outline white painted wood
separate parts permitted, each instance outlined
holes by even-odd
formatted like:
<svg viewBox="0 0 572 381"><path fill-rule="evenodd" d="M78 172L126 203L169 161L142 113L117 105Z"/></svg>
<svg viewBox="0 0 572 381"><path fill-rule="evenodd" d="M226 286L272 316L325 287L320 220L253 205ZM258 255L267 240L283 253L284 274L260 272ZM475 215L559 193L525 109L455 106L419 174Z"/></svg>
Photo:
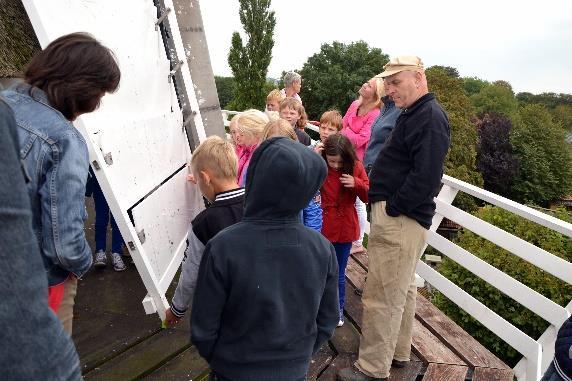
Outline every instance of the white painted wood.
<svg viewBox="0 0 572 381"><path fill-rule="evenodd" d="M419 261L417 265L417 273L422 277L430 284L442 292L452 301L476 319L520 353L530 359L540 359L541 347L537 342L518 329L466 292L423 262Z"/></svg>
<svg viewBox="0 0 572 381"><path fill-rule="evenodd" d="M558 326L562 324L569 316L568 312L562 307L535 291L526 286L503 272L438 234L434 232L429 232L427 237L429 246L430 245L471 272L487 282L552 324Z"/></svg>
<svg viewBox="0 0 572 381"><path fill-rule="evenodd" d="M546 251L495 226L472 215L436 199L438 213L470 230L476 234L492 242L506 250L531 263L570 284L572 284L572 263L569 262Z"/></svg>
<svg viewBox="0 0 572 381"><path fill-rule="evenodd" d="M554 348L557 333L561 326L556 327L552 325L550 325L537 341L541 344L542 348L542 359L541 370L543 374L550 365L554 356L555 350L555 346ZM519 363L514 367L515 375L524 375L526 371L526 361L524 358L519 361ZM566 306L566 310L570 313L572 313L572 301Z"/></svg>
<svg viewBox="0 0 572 381"><path fill-rule="evenodd" d="M163 212L198 207L185 191L187 184L182 175L167 181L168 187L175 181L177 186L170 187L172 193L167 197L167 190L162 190L162 184L191 158L187 137L182 126L182 115L173 86L168 79L170 63L166 55L160 31L156 31L154 26L158 12L151 1L125 0L120 2L109 0L94 1L84 0L24 0L23 2L42 47L62 35L78 31L90 33L114 52L122 73L119 91L104 97L100 108L93 113L81 116L74 124L86 139L90 160L100 168L95 173L150 298L143 301L146 313L158 312L162 320L168 304L163 292L175 273L187 237L180 232L187 230L192 212L167 221ZM143 225L152 220L165 220L161 228L145 230L150 239L142 244L128 213L133 206ZM196 112L195 123L199 130L203 126L188 68L184 72L185 83L194 102L190 108ZM180 43L180 36L176 19L171 17L170 24ZM114 163L106 163L103 156L110 152ZM154 198L164 205L151 205ZM135 206L145 195L149 198ZM204 129L198 133L204 140ZM181 49L181 58L186 53Z"/></svg>
<svg viewBox="0 0 572 381"><path fill-rule="evenodd" d="M568 237L572 237L572 224L566 222L536 210L477 187L446 175L443 178L443 183L497 206L544 226L561 233Z"/></svg>
<svg viewBox="0 0 572 381"><path fill-rule="evenodd" d="M188 105L182 104L183 109L188 106L193 111L192 116L197 133L200 142L204 141L207 137L201 116L198 102L196 94L194 90L195 88L188 65L185 63L180 70L184 81L183 85L187 90L187 94L190 104ZM192 52L185 49L181 36L175 12L170 12L167 17L169 22L171 35L175 46L177 59L186 61L191 56ZM165 8L176 9L172 0L164 0Z"/></svg>
<svg viewBox="0 0 572 381"><path fill-rule="evenodd" d="M197 186L187 180L188 169L185 167L139 204L133 208L132 213L137 232L145 231L145 240L142 245L151 264L154 273L159 275L159 291L165 293L181 262L186 248L186 239L190 221L205 207ZM172 195L184 195L182 201L178 198Z"/></svg>

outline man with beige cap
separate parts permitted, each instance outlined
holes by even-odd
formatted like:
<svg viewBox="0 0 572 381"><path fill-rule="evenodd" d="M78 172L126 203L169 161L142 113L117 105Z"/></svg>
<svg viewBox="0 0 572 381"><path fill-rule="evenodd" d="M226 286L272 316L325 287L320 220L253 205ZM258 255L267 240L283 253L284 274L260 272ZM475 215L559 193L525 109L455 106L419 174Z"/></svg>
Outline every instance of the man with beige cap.
<svg viewBox="0 0 572 381"><path fill-rule="evenodd" d="M389 61L380 76L384 78L387 93L402 110L392 133L375 160L370 175L369 199L371 203L371 233L369 237L369 272L362 298L363 305L362 332L358 359L353 367L342 369L338 375L340 381L388 380L391 367L405 367L410 360L411 340L417 290L414 283L415 267L426 241L426 234L435 212L434 198L438 191L443 173L443 166L450 142L450 130L447 116L433 93L429 93L423 64L418 56L400 56Z"/></svg>

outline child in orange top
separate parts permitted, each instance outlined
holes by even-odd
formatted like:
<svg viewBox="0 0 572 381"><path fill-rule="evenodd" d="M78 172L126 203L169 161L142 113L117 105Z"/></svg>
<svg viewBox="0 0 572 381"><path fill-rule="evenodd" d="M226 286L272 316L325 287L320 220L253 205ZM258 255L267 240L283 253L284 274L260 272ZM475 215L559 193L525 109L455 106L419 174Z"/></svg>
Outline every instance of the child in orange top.
<svg viewBox="0 0 572 381"><path fill-rule="evenodd" d="M369 186L369 181L363 164L357 159L355 150L350 140L342 134L335 134L330 136L325 140L322 155L328 166L328 174L325 181L320 190L321 194L321 204L323 212L323 220L322 233L334 246L338 262L339 274L338 284L339 290L340 319L338 327L344 324L343 310L345 299L345 272L352 243L359 235L359 229L358 218L355 207L356 196L366 203Z"/></svg>

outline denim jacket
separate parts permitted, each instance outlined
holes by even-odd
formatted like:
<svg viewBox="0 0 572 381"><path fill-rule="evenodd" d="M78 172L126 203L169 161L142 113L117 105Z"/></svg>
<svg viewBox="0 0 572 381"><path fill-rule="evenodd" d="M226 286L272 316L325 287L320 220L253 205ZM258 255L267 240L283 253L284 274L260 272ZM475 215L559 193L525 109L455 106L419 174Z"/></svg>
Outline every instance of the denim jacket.
<svg viewBox="0 0 572 381"><path fill-rule="evenodd" d="M20 84L0 94L13 111L18 128L18 135L20 146L20 157L23 161L30 180L28 188L33 214L32 226L40 247L45 268L47 272L49 287L61 283L72 273L79 278L87 272L92 262L91 250L86 240L84 230L84 222L87 217L84 195L89 164L87 146L82 136L62 114L49 105L46 94L41 90L26 84Z"/></svg>

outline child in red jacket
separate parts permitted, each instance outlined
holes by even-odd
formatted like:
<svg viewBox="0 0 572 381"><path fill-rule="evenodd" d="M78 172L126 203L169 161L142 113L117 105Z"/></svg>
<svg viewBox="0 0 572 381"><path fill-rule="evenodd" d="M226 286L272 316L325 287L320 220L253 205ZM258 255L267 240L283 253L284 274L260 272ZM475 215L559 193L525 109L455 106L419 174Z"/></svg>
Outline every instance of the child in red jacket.
<svg viewBox="0 0 572 381"><path fill-rule="evenodd" d="M328 173L325 181L321 188L321 204L323 212L323 220L322 233L334 246L338 262L339 274L338 284L339 290L340 317L338 326L342 326L344 322L343 311L345 300L345 271L350 253L352 243L359 235L359 224L355 206L356 196L367 204L367 195L369 187L369 181L363 165L357 158L355 150L351 142L346 136L339 134L329 136L325 141L322 155L328 166Z"/></svg>

